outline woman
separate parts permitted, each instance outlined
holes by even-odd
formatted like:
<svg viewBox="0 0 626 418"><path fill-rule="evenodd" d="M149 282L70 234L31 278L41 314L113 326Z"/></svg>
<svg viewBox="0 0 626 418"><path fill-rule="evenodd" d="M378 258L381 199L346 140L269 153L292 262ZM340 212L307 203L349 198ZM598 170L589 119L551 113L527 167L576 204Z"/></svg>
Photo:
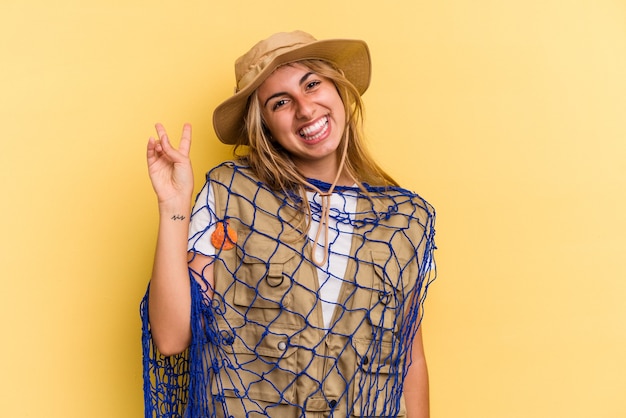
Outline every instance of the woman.
<svg viewBox="0 0 626 418"><path fill-rule="evenodd" d="M164 128L157 124L158 139L149 139L147 154L150 175L159 203L159 231L152 278L142 309L144 337L144 385L147 416L289 417L428 417L428 380L420 327L427 286L434 277L434 209L419 196L399 187L373 160L364 148L361 129L362 95L370 83L370 60L366 43L354 40L316 40L305 32L278 33L259 43L236 62L237 92L214 111L214 129L222 142L235 145L237 159L212 168L192 210L193 175L189 158L191 127L185 124L179 149L172 148Z"/></svg>

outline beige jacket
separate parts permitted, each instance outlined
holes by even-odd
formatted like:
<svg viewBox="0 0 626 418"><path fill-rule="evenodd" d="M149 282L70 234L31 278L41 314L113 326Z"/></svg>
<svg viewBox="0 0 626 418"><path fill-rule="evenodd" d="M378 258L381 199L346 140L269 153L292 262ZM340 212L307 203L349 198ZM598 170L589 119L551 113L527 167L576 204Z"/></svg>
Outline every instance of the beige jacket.
<svg viewBox="0 0 626 418"><path fill-rule="evenodd" d="M376 190L359 194L357 209L358 217L349 260L330 331L324 329L321 306L317 292L319 286L316 268L311 261L311 245L306 234L292 228L298 221L293 205L276 193L259 186L247 170L230 163L214 169L210 174L219 219L227 219L238 234L236 248L220 252L214 265L215 293L212 304L221 343L207 349L214 364L208 396L223 403L224 411L216 411L217 416L324 417L328 416L401 417L405 412L401 391L407 356L421 316L421 304L425 291L424 278L431 263L433 210L417 195L398 189L381 193Z"/></svg>

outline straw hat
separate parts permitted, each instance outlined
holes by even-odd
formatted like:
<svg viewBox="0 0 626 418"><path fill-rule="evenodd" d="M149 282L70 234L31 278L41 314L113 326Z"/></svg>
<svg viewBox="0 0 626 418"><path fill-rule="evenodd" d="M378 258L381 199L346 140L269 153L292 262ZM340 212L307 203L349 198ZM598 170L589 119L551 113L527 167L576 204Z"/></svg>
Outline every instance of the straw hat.
<svg viewBox="0 0 626 418"><path fill-rule="evenodd" d="M224 144L248 143L244 130L244 120L248 98L278 66L291 62L308 59L319 59L331 62L344 72L345 76L362 95L369 86L371 65L368 47L365 41L342 39L317 40L310 34L300 31L285 33L277 33L258 43L249 51L235 61L235 74L237 83L235 94L218 106L215 110L213 116L214 129L218 137Z"/></svg>

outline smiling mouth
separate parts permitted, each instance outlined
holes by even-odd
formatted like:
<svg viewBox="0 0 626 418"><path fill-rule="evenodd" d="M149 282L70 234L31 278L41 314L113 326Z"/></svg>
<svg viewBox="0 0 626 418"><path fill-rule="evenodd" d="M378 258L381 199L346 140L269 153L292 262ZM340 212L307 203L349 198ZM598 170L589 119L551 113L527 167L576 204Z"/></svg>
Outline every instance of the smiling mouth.
<svg viewBox="0 0 626 418"><path fill-rule="evenodd" d="M307 141L312 141L317 139L324 135L327 131L329 129L328 116L325 116L313 124L299 130L298 133L300 137Z"/></svg>

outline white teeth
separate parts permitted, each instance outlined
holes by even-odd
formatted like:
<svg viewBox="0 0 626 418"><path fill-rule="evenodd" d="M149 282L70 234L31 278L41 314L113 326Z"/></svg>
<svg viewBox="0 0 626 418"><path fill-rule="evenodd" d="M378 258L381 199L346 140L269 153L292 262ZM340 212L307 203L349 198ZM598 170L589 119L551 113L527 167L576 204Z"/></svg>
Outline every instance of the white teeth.
<svg viewBox="0 0 626 418"><path fill-rule="evenodd" d="M308 126L304 128L299 131L299 135L303 138L308 140L312 140L316 139L322 135L326 131L328 122L328 118L324 117L312 125Z"/></svg>

